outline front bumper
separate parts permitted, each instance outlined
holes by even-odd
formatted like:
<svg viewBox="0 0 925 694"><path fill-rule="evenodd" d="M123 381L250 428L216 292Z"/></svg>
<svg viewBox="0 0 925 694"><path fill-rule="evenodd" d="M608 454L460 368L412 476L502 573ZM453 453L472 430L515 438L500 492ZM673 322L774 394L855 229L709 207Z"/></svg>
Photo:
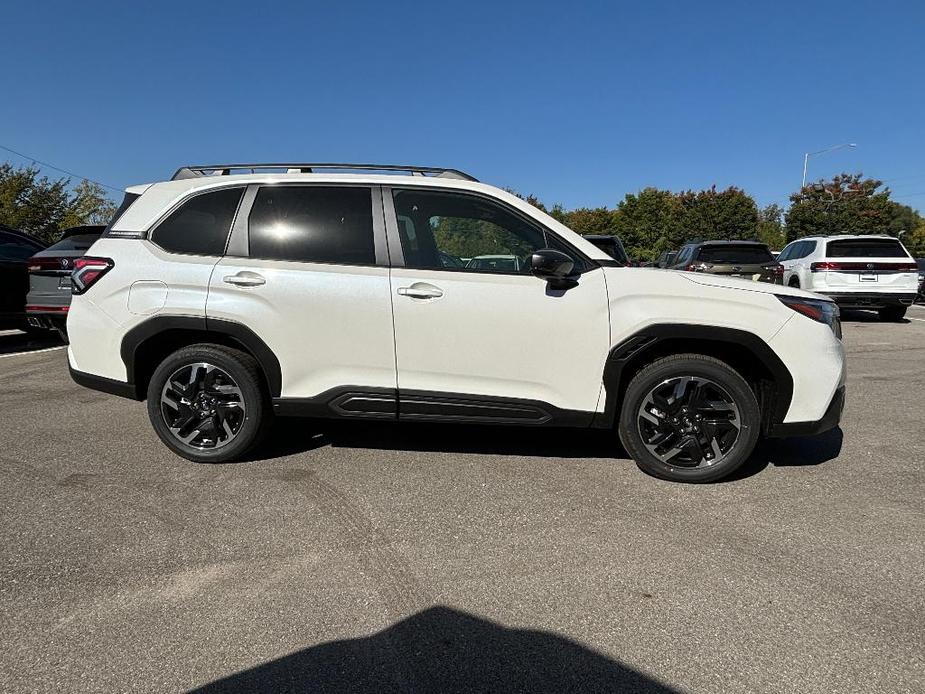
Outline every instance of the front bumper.
<svg viewBox="0 0 925 694"><path fill-rule="evenodd" d="M846 308L880 308L892 306L910 306L916 299L916 293L858 292L818 292L828 297L841 307Z"/></svg>
<svg viewBox="0 0 925 694"><path fill-rule="evenodd" d="M784 423L772 425L767 435L776 438L798 436L810 436L819 434L834 428L839 424L845 403L846 389L843 384L835 392L831 401L822 418L816 421Z"/></svg>

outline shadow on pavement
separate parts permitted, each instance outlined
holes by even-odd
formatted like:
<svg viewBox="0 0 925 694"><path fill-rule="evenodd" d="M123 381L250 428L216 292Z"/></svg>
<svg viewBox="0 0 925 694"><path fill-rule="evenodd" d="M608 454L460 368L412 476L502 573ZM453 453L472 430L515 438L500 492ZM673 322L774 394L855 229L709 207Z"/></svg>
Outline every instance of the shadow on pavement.
<svg viewBox="0 0 925 694"><path fill-rule="evenodd" d="M843 439L843 433L840 426L818 435L812 436L775 439L771 438L759 440L755 450L749 460L737 471L719 482L740 480L759 473L770 465L781 467L798 466L815 466L837 458L841 451Z"/></svg>
<svg viewBox="0 0 925 694"><path fill-rule="evenodd" d="M279 418L265 442L255 453L254 458L264 459L296 454L324 446L424 452L478 453L482 454L576 458L627 458L614 431L594 429L560 429L552 428L382 422L300 420L292 418Z"/></svg>
<svg viewBox="0 0 925 694"><path fill-rule="evenodd" d="M451 608L439 606L418 613L368 637L320 644L235 674L193 690L197 692L494 692L620 692L667 693L676 691L631 668L565 638L546 632L511 629Z"/></svg>
<svg viewBox="0 0 925 694"><path fill-rule="evenodd" d="M877 323L886 322L881 320L878 314L875 310L852 309L841 309L841 319L843 323ZM891 321L885 323L889 324L910 323L908 319L904 318L898 321Z"/></svg>
<svg viewBox="0 0 925 694"><path fill-rule="evenodd" d="M8 331L0 331L0 354L6 354L35 351L65 344L56 332L48 331L44 333L34 334L14 330Z"/></svg>

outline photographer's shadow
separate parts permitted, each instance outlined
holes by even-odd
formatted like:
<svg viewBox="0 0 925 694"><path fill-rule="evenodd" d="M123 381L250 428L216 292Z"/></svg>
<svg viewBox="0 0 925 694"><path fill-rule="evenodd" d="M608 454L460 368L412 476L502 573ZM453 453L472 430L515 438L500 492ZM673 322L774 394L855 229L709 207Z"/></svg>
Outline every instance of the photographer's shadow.
<svg viewBox="0 0 925 694"><path fill-rule="evenodd" d="M320 644L231 675L198 688L195 692L323 692L327 693L386 692L525 692L566 694L574 692L630 692L665 694L677 691L632 668L563 637L546 632L508 628L458 610L439 605L413 615L372 636Z"/></svg>

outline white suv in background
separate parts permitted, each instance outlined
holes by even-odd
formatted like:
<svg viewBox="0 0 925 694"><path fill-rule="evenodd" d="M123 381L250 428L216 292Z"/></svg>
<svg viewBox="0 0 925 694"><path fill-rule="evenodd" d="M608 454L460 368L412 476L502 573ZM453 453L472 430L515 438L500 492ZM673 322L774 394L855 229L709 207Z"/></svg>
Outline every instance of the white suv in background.
<svg viewBox="0 0 925 694"><path fill-rule="evenodd" d="M312 164L185 166L169 181L129 188L124 203L100 240L75 264L73 300L68 319L70 368L74 379L87 387L146 401L153 428L169 448L192 461L219 462L239 459L261 439L273 415L615 429L628 452L645 472L668 479L693 482L715 480L732 472L747 459L760 435L810 435L837 425L844 402L845 365L836 305L801 290L709 275L626 267L528 202L457 171L418 167ZM516 258L518 262L465 264L463 258Z"/></svg>
<svg viewBox="0 0 925 694"><path fill-rule="evenodd" d="M902 320L908 306L914 302L918 289L918 270L916 262L897 238L884 235L838 235L802 238L786 246L777 258L784 268L784 284L828 296L842 307L877 309L882 320Z"/></svg>

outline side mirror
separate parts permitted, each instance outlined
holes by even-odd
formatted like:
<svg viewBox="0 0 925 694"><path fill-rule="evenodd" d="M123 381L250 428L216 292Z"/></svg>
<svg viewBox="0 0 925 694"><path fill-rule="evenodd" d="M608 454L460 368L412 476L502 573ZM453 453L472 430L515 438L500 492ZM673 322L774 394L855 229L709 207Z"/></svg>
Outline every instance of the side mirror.
<svg viewBox="0 0 925 694"><path fill-rule="evenodd" d="M539 250L533 253L530 260L532 273L536 276L547 281L551 287L559 289L566 289L577 285L577 276L573 274L574 262L571 257L559 251L547 248Z"/></svg>

